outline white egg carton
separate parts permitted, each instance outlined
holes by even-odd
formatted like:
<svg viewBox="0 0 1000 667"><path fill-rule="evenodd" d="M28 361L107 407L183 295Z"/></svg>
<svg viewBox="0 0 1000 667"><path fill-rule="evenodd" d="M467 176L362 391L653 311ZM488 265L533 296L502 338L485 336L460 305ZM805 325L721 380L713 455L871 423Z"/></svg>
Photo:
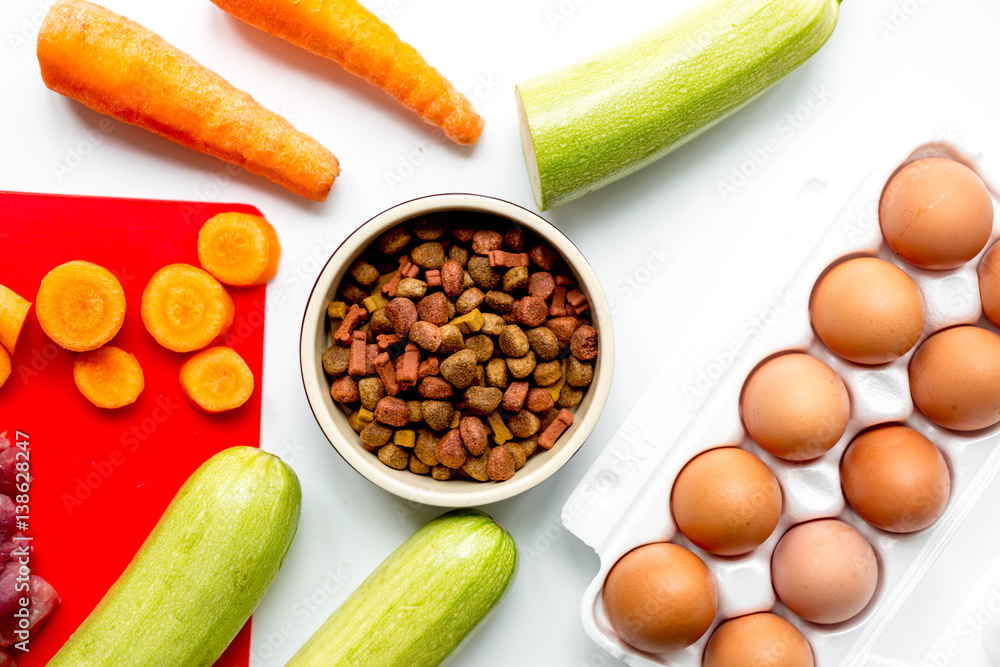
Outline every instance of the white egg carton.
<svg viewBox="0 0 1000 667"><path fill-rule="evenodd" d="M856 366L836 356L819 341L811 328L807 304L814 282L834 260L857 254L874 255L891 262L912 276L923 293L927 314L922 340L937 330L957 324L978 324L997 332L982 316L976 268L983 254L961 268L942 272L923 271L894 256L881 237L876 202L892 169L870 174L792 279L765 311L756 336L716 355L708 368L691 349L675 351L564 505L561 518L566 527L597 552L601 567L583 596L582 617L587 634L609 654L633 666L699 667L705 644L720 621L769 609L795 623L812 645L817 667L937 664L901 661L879 642L915 590L996 479L1000 491L1000 426L969 434L947 431L931 423L913 407L908 388L907 365L915 349L891 364L875 367ZM621 556L642 544L669 540L691 549L709 565L719 588L719 609L713 626L693 647L667 654L647 654L622 642L611 627L604 612L602 590L607 573ZM855 514L842 496L838 465L846 447L860 430L885 422L903 422L925 435L941 449L950 467L952 482L949 504L937 522L920 533L898 536L875 529ZM676 527L670 512L670 493L678 471L697 453L733 442L757 455L774 471L782 487L784 506L780 523L767 541L745 557L716 557L691 544ZM744 431L739 416L739 396L745 379L759 363L773 354L789 350L805 351L828 363L847 384L852 403L850 425L836 447L817 460L799 464L789 463L764 452ZM837 517L858 529L872 543L880 566L879 585L871 602L859 615L841 624L824 626L803 621L778 602L770 581L770 561L775 544L791 525L822 517ZM694 410L688 409L691 390L705 391L706 399ZM1000 534L1000 520L980 530ZM1000 235L1000 224L996 224L988 248Z"/></svg>

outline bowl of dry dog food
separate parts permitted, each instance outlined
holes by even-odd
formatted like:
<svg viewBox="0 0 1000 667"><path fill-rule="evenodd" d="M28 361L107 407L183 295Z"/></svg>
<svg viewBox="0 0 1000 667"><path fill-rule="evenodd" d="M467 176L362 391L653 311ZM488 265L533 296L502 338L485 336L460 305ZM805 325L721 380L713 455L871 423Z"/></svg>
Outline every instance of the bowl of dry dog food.
<svg viewBox="0 0 1000 667"><path fill-rule="evenodd" d="M411 200L385 211L361 226L335 251L317 279L304 314L300 344L300 360L304 389L318 425L339 454L364 477L397 496L431 505L454 507L486 504L512 497L547 479L576 453L596 425L610 388L615 355L609 305L594 271L567 237L540 216L504 200L469 194L442 194Z"/></svg>

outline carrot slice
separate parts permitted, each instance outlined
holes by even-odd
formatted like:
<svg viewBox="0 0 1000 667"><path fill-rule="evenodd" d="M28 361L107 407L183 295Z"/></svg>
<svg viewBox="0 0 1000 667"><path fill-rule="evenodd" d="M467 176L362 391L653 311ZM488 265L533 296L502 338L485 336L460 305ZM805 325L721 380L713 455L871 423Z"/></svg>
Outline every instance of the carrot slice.
<svg viewBox="0 0 1000 667"><path fill-rule="evenodd" d="M237 408L245 403L252 394L254 387L254 377L249 367L233 348L219 346L204 350L194 355L182 365L180 373L180 383L186 397L207 412L220 412Z"/></svg>
<svg viewBox="0 0 1000 667"><path fill-rule="evenodd" d="M2 387L10 376L12 368L10 355L9 355L5 347L0 347L0 387Z"/></svg>
<svg viewBox="0 0 1000 667"><path fill-rule="evenodd" d="M159 344L168 349L179 352L187 352L202 349L221 337L233 322L235 311L234 303L222 285L206 271L188 264L179 263L166 266L155 273L142 293L141 316L148 331Z"/></svg>
<svg viewBox="0 0 1000 667"><path fill-rule="evenodd" d="M7 287L0 285L0 343L9 353L13 354L22 328L31 307L31 303Z"/></svg>
<svg viewBox="0 0 1000 667"><path fill-rule="evenodd" d="M198 256L203 268L221 282L229 285L240 286L265 284L276 274L281 249L274 227L261 217L243 213L229 212L216 215L204 223L198 234Z"/></svg>
<svg viewBox="0 0 1000 667"><path fill-rule="evenodd" d="M84 397L99 408L115 409L134 403L144 388L144 375L138 360L131 354L119 348L111 346L105 346L98 349L77 355L73 364L73 373L75 384Z"/></svg>
<svg viewBox="0 0 1000 667"><path fill-rule="evenodd" d="M43 331L55 342L66 349L77 352L93 350L104 345L118 333L124 321L126 302L123 289L117 278L105 268L89 262L76 260L68 262L53 269L42 279L36 300L36 314Z"/></svg>
<svg viewBox="0 0 1000 667"><path fill-rule="evenodd" d="M416 112L424 121L438 126L456 143L467 145L475 143L485 123L465 96L455 90L451 83L425 61L415 48L401 40L389 26L355 0L211 0L219 7L246 22L320 56L336 61L349 72L379 86L404 106Z"/></svg>
<svg viewBox="0 0 1000 667"><path fill-rule="evenodd" d="M287 120L261 106L256 100L143 26L84 0L60 0L51 7L38 33L37 54L43 80L50 89L74 99L99 112L143 128L169 140L246 168L304 197L319 201L325 200L340 168L335 157L314 139L296 130Z"/></svg>

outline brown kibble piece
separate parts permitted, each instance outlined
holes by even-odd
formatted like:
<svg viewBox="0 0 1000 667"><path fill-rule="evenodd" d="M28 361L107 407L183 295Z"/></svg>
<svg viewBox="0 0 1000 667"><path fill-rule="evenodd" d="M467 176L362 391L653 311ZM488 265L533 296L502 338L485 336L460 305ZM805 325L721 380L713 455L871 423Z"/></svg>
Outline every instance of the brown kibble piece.
<svg viewBox="0 0 1000 667"><path fill-rule="evenodd" d="M535 367L533 377L536 385L540 387L547 387L559 381L562 376L562 366L559 361L555 360L539 364Z"/></svg>
<svg viewBox="0 0 1000 667"><path fill-rule="evenodd" d="M525 381L519 381L510 383L504 395L502 401L502 406L504 410L511 412L520 411L525 404L530 385Z"/></svg>
<svg viewBox="0 0 1000 667"><path fill-rule="evenodd" d="M484 298L484 293L476 287L471 287L463 292L458 298L455 303L456 311L460 314L465 314L477 309L482 305Z"/></svg>
<svg viewBox="0 0 1000 667"><path fill-rule="evenodd" d="M508 384L508 373L506 363L503 359L496 358L488 361L485 368L485 380L488 385L502 389L506 388Z"/></svg>
<svg viewBox="0 0 1000 667"><path fill-rule="evenodd" d="M502 353L509 357L519 358L524 356L529 352L530 348L529 341L524 331L517 325L511 324L504 327L501 331L498 338L498 344Z"/></svg>
<svg viewBox="0 0 1000 667"><path fill-rule="evenodd" d="M424 400L421 405L423 418L428 427L435 431L441 431L449 427L452 421L454 413L454 407L450 402L434 400Z"/></svg>
<svg viewBox="0 0 1000 667"><path fill-rule="evenodd" d="M392 443L388 443L380 448L377 455L380 461L388 467L398 470L402 470L408 467L410 457L408 451L401 447Z"/></svg>
<svg viewBox="0 0 1000 667"><path fill-rule="evenodd" d="M418 319L416 307L410 299L399 297L395 297L384 308L392 324L396 334L402 336L407 334L410 328Z"/></svg>
<svg viewBox="0 0 1000 667"><path fill-rule="evenodd" d="M549 308L546 303L540 298L528 295L519 300L515 306L515 310L519 321L527 327L537 327L542 325L547 320Z"/></svg>
<svg viewBox="0 0 1000 667"><path fill-rule="evenodd" d="M491 290L485 294L484 300L487 306L497 312L502 313L510 311L514 307L515 300L511 295L501 291Z"/></svg>
<svg viewBox="0 0 1000 667"><path fill-rule="evenodd" d="M525 408L529 411L534 413L541 412L552 408L555 404L551 394L548 390L539 388L534 388L529 390L528 394L525 401Z"/></svg>
<svg viewBox="0 0 1000 667"><path fill-rule="evenodd" d="M362 287L369 288L377 282L379 275L377 268L365 260L359 259L350 267L349 272L352 279Z"/></svg>
<svg viewBox="0 0 1000 667"><path fill-rule="evenodd" d="M574 387L567 383L563 385L560 391L558 400L556 404L559 408L572 408L577 406L582 400L585 394L585 389Z"/></svg>
<svg viewBox="0 0 1000 667"><path fill-rule="evenodd" d="M479 455L475 455L467 460L467 461L462 467L462 471L474 480L481 482L489 481L488 468L489 450Z"/></svg>
<svg viewBox="0 0 1000 667"><path fill-rule="evenodd" d="M339 292L342 299L347 302L353 304L361 304L362 301L370 295L367 292L354 283L345 281L340 286Z"/></svg>
<svg viewBox="0 0 1000 667"><path fill-rule="evenodd" d="M509 418L506 423L509 430L516 436L520 438L527 438L532 436L539 431L540 425L540 420L535 414L527 410L520 410Z"/></svg>
<svg viewBox="0 0 1000 667"><path fill-rule="evenodd" d="M458 245L452 245L448 250L448 258L457 262L464 268L469 260L471 254L469 250L462 246Z"/></svg>
<svg viewBox="0 0 1000 667"><path fill-rule="evenodd" d="M408 334L411 341L422 348L432 353L437 351L440 346L442 338L439 327L432 323L421 320L414 323L411 327Z"/></svg>
<svg viewBox="0 0 1000 667"><path fill-rule="evenodd" d="M506 232L504 236L504 245L510 250L516 252L521 252L524 248L525 233L522 227L513 227Z"/></svg>
<svg viewBox="0 0 1000 667"><path fill-rule="evenodd" d="M444 400L450 398L454 393L454 388L448 381L436 376L429 376L422 379L419 383L417 389L421 396L426 399L439 400Z"/></svg>
<svg viewBox="0 0 1000 667"><path fill-rule="evenodd" d="M519 266L515 266L504 273L502 281L504 291L510 293L523 290L527 287L529 275L527 267Z"/></svg>
<svg viewBox="0 0 1000 667"><path fill-rule="evenodd" d="M532 374L536 367L536 359L534 353L530 351L521 358L507 358L507 363L509 372L514 378L521 379L525 378Z"/></svg>
<svg viewBox="0 0 1000 667"><path fill-rule="evenodd" d="M598 350L597 337L597 332L592 326L584 324L577 328L571 337L570 346L572 356L581 361L589 361L594 359L597 355Z"/></svg>
<svg viewBox="0 0 1000 667"><path fill-rule="evenodd" d="M380 352L377 344L370 344L366 346L366 368L365 375L373 375L377 373L374 365L374 361Z"/></svg>
<svg viewBox="0 0 1000 667"><path fill-rule="evenodd" d="M452 429L441 438L435 451L435 455L441 464L453 469L460 468L468 459L468 453L463 443L459 429Z"/></svg>
<svg viewBox="0 0 1000 667"><path fill-rule="evenodd" d="M456 261L452 260L448 260L440 268L443 293L449 297L456 297L462 293L463 287L462 287L464 271L462 266Z"/></svg>
<svg viewBox="0 0 1000 667"><path fill-rule="evenodd" d="M529 279L528 288L528 293L543 300L547 300L552 296L555 286L555 282L553 276L549 273L545 271L539 271L532 274Z"/></svg>
<svg viewBox="0 0 1000 667"><path fill-rule="evenodd" d="M533 437L520 442L518 444L523 451L527 459L529 457L537 451L538 447L538 437Z"/></svg>
<svg viewBox="0 0 1000 667"><path fill-rule="evenodd" d="M515 470L519 470L526 463L527 456L522 446L518 443L507 443L501 446L509 450L514 459L515 465Z"/></svg>
<svg viewBox="0 0 1000 667"><path fill-rule="evenodd" d="M435 451L439 442L439 438L430 432L424 431L418 433L414 447L414 454L418 457L420 461L429 466L435 466L440 464L435 454Z"/></svg>
<svg viewBox="0 0 1000 667"><path fill-rule="evenodd" d="M347 347L352 341L354 331L360 324L368 319L367 311L364 308L354 304L350 308L340 326L333 337L336 343Z"/></svg>
<svg viewBox="0 0 1000 667"><path fill-rule="evenodd" d="M408 465L410 472L420 475L425 475L429 473L432 467L422 461L412 452L409 457L409 461Z"/></svg>
<svg viewBox="0 0 1000 667"><path fill-rule="evenodd" d="M555 360L559 353L560 347L559 341L555 333L547 327L543 326L527 330L526 334L529 345L539 358L545 361Z"/></svg>
<svg viewBox="0 0 1000 667"><path fill-rule="evenodd" d="M538 443L540 447L547 449L551 449L560 435L573 423L573 415L567 409L561 409L552 423L547 426L539 437Z"/></svg>
<svg viewBox="0 0 1000 667"><path fill-rule="evenodd" d="M360 396L357 381L352 377L345 375L333 381L331 385L331 395L334 401L341 403L353 403L360 400Z"/></svg>
<svg viewBox="0 0 1000 667"><path fill-rule="evenodd" d="M440 363L440 374L455 387L461 389L468 387L472 382L475 376L475 370L477 363L476 355L472 350L464 349L452 354Z"/></svg>
<svg viewBox="0 0 1000 667"><path fill-rule="evenodd" d="M410 400L406 402L409 415L408 416L408 420L409 424L414 424L422 422L423 420L421 401L417 400Z"/></svg>
<svg viewBox="0 0 1000 667"><path fill-rule="evenodd" d="M448 299L443 292L435 292L426 296L419 301L417 305L418 318L439 326L441 326L449 322L448 303Z"/></svg>
<svg viewBox="0 0 1000 667"><path fill-rule="evenodd" d="M470 453L474 456L479 456L487 449L488 443L489 431L481 419L474 416L464 416L460 421L459 429L463 442Z"/></svg>
<svg viewBox="0 0 1000 667"><path fill-rule="evenodd" d="M469 275L475 283L483 290L492 290L500 283L501 275L491 266L487 257L477 255L470 258L467 266Z"/></svg>
<svg viewBox="0 0 1000 667"><path fill-rule="evenodd" d="M463 243L467 243L471 241L476 231L476 227L470 222L475 220L476 214L466 213L468 214L459 214L458 221L454 223L451 232L452 236L457 240Z"/></svg>
<svg viewBox="0 0 1000 667"><path fill-rule="evenodd" d="M493 357L494 351L494 344L491 338L482 334L476 334L465 338L465 348L473 351L476 357L477 363L486 363Z"/></svg>
<svg viewBox="0 0 1000 667"><path fill-rule="evenodd" d="M361 431L360 436L361 441L366 450L371 451L375 451L387 443L392 436L393 430L383 424L376 422L371 422Z"/></svg>
<svg viewBox="0 0 1000 667"><path fill-rule="evenodd" d="M414 278L403 278L397 286L395 296L415 300L423 298L427 292L428 286L427 282Z"/></svg>
<svg viewBox="0 0 1000 667"><path fill-rule="evenodd" d="M386 396L385 389L380 378L376 377L365 377L358 381L359 394L362 407L368 410L374 411L379 401Z"/></svg>
<svg viewBox="0 0 1000 667"><path fill-rule="evenodd" d="M356 433L360 433L367 424L367 422L362 422L360 419L360 410L355 410L350 413L348 419L349 425Z"/></svg>
<svg viewBox="0 0 1000 667"><path fill-rule="evenodd" d="M446 260L445 251L443 245L439 242L425 242L414 248L410 255L411 261L418 266L425 269L440 269Z"/></svg>
<svg viewBox="0 0 1000 667"><path fill-rule="evenodd" d="M475 415L487 415L497 409L501 402L503 397L503 392L499 389L495 387L471 386L465 392L463 396L468 412Z"/></svg>
<svg viewBox="0 0 1000 667"><path fill-rule="evenodd" d="M503 244L503 237L499 232L492 230L484 230L482 229L475 232L472 238L472 251L481 255L486 255L491 251L500 249Z"/></svg>
<svg viewBox="0 0 1000 667"><path fill-rule="evenodd" d="M516 464L513 454L507 449L503 447L495 447L490 452L487 466L489 478L495 481L505 481L509 479L513 476L516 469Z"/></svg>
<svg viewBox="0 0 1000 667"><path fill-rule="evenodd" d="M451 469L441 465L435 465L431 471L431 475L435 480L442 481L447 481L451 479L452 473Z"/></svg>
<svg viewBox="0 0 1000 667"><path fill-rule="evenodd" d="M346 374L348 370L350 361L350 349L337 345L331 345L324 353L322 360L324 371L329 375L333 377L338 377Z"/></svg>
<svg viewBox="0 0 1000 667"><path fill-rule="evenodd" d="M559 416L560 408L553 408L538 414L541 422L541 430L543 431Z"/></svg>
<svg viewBox="0 0 1000 667"><path fill-rule="evenodd" d="M413 220L409 221L413 234L419 239L423 241L434 241L442 237L447 232L447 224L443 216L436 214L428 214Z"/></svg>
<svg viewBox="0 0 1000 667"><path fill-rule="evenodd" d="M440 353L448 354L462 350L465 346L464 337L458 326L451 324L446 324L440 327L440 332L442 340L437 351Z"/></svg>
<svg viewBox="0 0 1000 667"><path fill-rule="evenodd" d="M545 322L545 326L552 330L556 336L560 344L564 346L570 344L571 339L573 334L580 324L580 320L571 316L559 317L551 319Z"/></svg>
<svg viewBox="0 0 1000 667"><path fill-rule="evenodd" d="M390 334L394 332L394 328L392 323L383 307L371 313L370 328L373 334L378 335Z"/></svg>
<svg viewBox="0 0 1000 667"><path fill-rule="evenodd" d="M383 234L379 240L379 248L383 255L392 256L400 253L410 242L412 237L406 226L402 225L397 225Z"/></svg>
<svg viewBox="0 0 1000 667"><path fill-rule="evenodd" d="M486 386L485 375L485 371L483 365L477 365L475 372L475 376L473 381L472 386L484 387Z"/></svg>
<svg viewBox="0 0 1000 667"><path fill-rule="evenodd" d="M381 423L400 428L405 427L409 422L409 409L404 400L390 396L386 396L379 400L376 406L375 413L375 419Z"/></svg>
<svg viewBox="0 0 1000 667"><path fill-rule="evenodd" d="M505 324L503 319L500 315L486 312L488 313L482 313L483 317L483 325L480 330L480 333L492 336L496 336L500 334Z"/></svg>
<svg viewBox="0 0 1000 667"><path fill-rule="evenodd" d="M566 378L567 384L576 387L585 387L590 385L593 379L594 370L592 365L587 362L583 362L571 356L567 359L566 372Z"/></svg>
<svg viewBox="0 0 1000 667"><path fill-rule="evenodd" d="M544 243L540 243L529 250L529 257L541 270L549 272L554 268L558 256L554 249L550 246Z"/></svg>

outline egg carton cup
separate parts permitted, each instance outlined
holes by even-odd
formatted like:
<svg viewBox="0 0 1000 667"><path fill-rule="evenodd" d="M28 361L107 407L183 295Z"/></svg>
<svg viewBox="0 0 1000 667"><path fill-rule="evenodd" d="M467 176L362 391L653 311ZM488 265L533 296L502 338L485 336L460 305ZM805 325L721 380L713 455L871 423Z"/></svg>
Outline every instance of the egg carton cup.
<svg viewBox="0 0 1000 667"><path fill-rule="evenodd" d="M914 408L909 392L907 367L912 354L929 335L948 326L973 323L998 332L983 316L976 269L985 251L963 267L941 272L922 270L896 257L881 236L877 213L879 196L892 171L870 173L788 283L761 314L750 337L713 355L709 365L691 348L676 349L563 506L561 519L567 528L597 552L601 567L583 595L581 616L587 633L603 650L632 666L699 667L706 642L721 621L754 612L773 611L796 625L811 644L817 667L903 664L876 658L871 650L1000 471L1000 426L968 433L949 431L933 424ZM713 625L697 643L681 651L661 654L645 653L623 642L611 627L604 610L602 589L607 573L622 555L643 544L670 541L688 548L705 561L716 580L720 605ZM866 367L847 362L826 348L811 328L808 305L814 282L832 262L859 255L877 256L899 267L913 278L924 296L927 316L921 339L905 356L887 365ZM775 473L783 492L783 511L777 528L763 545L741 557L717 557L691 544L677 528L670 512L670 495L678 471L698 453L725 445L736 445L759 456ZM943 453L951 474L951 494L944 512L933 525L917 533L897 535L876 529L858 516L845 501L840 485L839 464L846 447L860 431L879 423L904 423L929 438ZM799 464L782 460L761 449L744 430L740 417L739 400L744 381L762 361L786 351L804 351L826 362L841 376L851 396L851 417L844 436L823 457ZM836 517L856 528L871 543L879 564L879 582L872 600L858 616L836 625L813 624L798 617L779 602L771 584L770 561L777 542L792 525L815 519ZM690 408L693 393L704 399L695 409ZM987 250L1000 234L996 222Z"/></svg>

